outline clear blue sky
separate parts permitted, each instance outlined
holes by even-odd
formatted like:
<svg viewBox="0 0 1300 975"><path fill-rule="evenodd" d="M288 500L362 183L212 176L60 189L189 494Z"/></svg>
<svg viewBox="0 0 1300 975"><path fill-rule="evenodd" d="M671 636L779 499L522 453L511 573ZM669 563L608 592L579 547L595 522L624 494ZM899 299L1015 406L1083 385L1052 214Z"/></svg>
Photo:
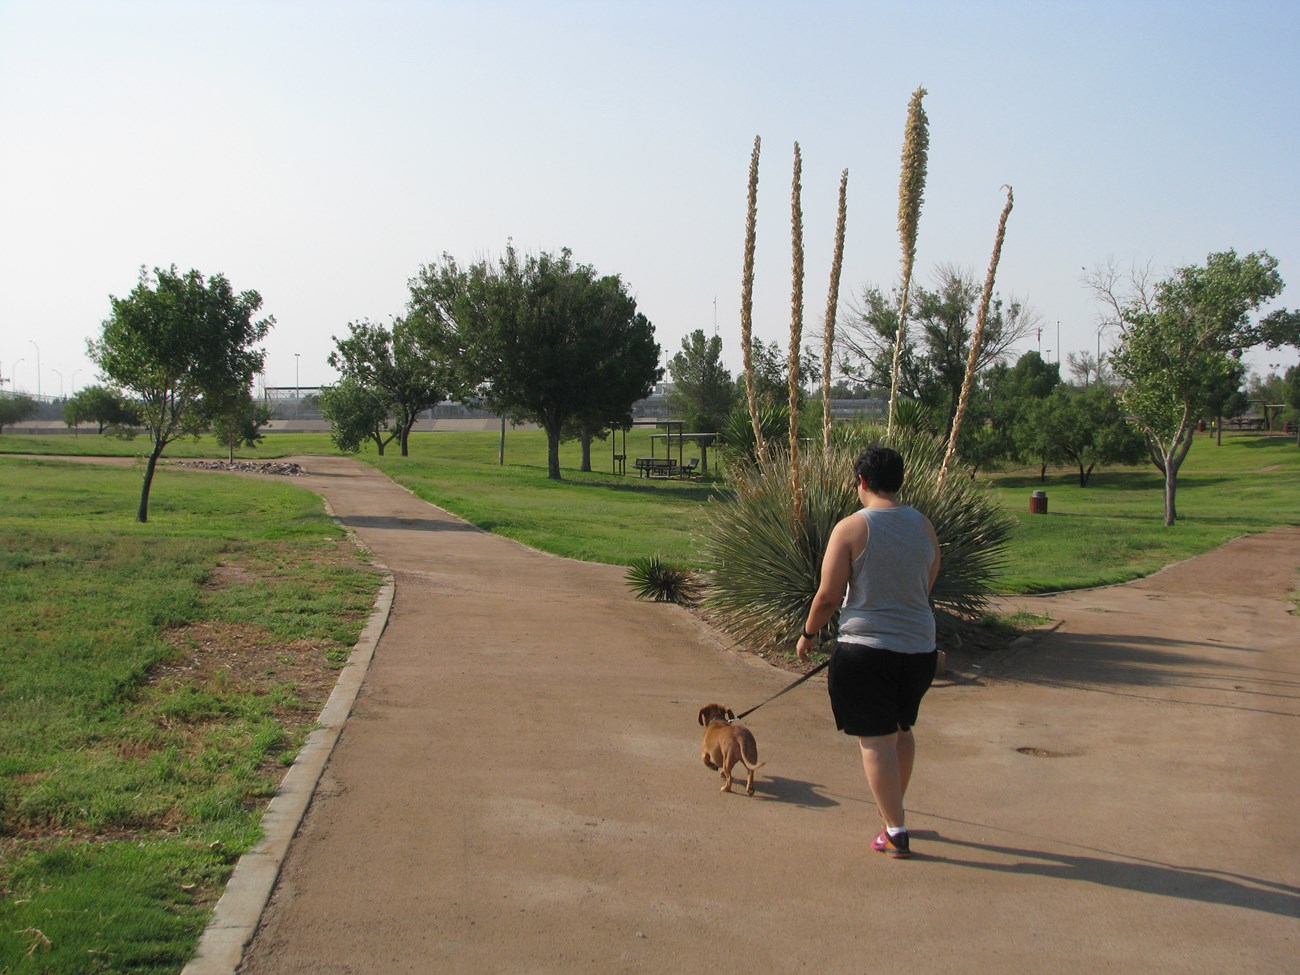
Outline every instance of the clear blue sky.
<svg viewBox="0 0 1300 975"><path fill-rule="evenodd" d="M31 392L58 393L95 380L84 346L144 264L225 273L237 289L257 289L277 323L267 342L267 385L313 385L334 379L325 359L351 319L385 321L403 312L410 276L446 251L463 262L499 254L508 238L525 250L571 248L577 260L625 277L669 356L692 329L720 330L731 368L739 367L739 301L747 168L753 136L762 135L755 333L786 344L789 325L789 197L793 142L801 143L806 247L805 318L809 331L821 327L840 170L849 169L849 218L841 303L870 283L892 284L900 269L896 224L899 149L909 94L923 84L931 136L928 188L920 225L918 275L948 261L985 273L1006 183L1016 196L998 278L999 292L1028 300L1046 323L1043 352L1096 350L1098 310L1079 280L1102 262L1151 264L1158 274L1228 248L1271 251L1291 285L1279 303L1300 306L1300 58L1300 3L1288 2L759 2L519 2L0 0L0 372ZM1258 353L1252 364L1295 363L1295 353Z"/></svg>

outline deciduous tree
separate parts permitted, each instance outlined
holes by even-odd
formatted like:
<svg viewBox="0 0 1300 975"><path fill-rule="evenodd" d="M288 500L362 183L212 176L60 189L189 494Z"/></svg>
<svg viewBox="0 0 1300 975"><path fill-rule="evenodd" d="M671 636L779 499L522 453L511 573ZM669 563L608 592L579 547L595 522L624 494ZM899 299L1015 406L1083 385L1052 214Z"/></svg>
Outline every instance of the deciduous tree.
<svg viewBox="0 0 1300 975"><path fill-rule="evenodd" d="M512 418L536 421L548 435L548 477L560 480L559 447L567 423L621 423L633 403L648 394L662 374L652 325L640 312L619 276L598 276L592 266L574 264L570 251L523 256L511 244L496 262L479 261L462 271L448 254L439 264L423 267L412 283L408 317L419 323L422 334L436 334L456 349L467 378L477 385L483 400Z"/></svg>
<svg viewBox="0 0 1300 975"><path fill-rule="evenodd" d="M452 365L445 355L445 349L431 342L420 341L420 330L401 319L396 319L391 329L365 320L348 324L350 335L341 339L335 336L336 350L330 354L328 361L342 376L379 399L391 417L402 456L409 456L409 435L420 413L435 406L446 397L454 385ZM346 401L336 400L334 406L340 407ZM368 415L372 407L368 406L364 412Z"/></svg>
<svg viewBox="0 0 1300 975"><path fill-rule="evenodd" d="M266 336L275 320L271 317L253 320L263 301L256 291L235 292L224 275L218 274L207 280L195 269L180 275L174 267L142 270L137 285L126 298L110 297L111 317L103 323L100 339L88 342L89 355L106 379L135 395L153 445L145 469L137 520L147 522L150 491L157 464L167 445L177 438L200 431L205 421L200 406L205 398L222 399L250 389L254 375L262 370L265 352L252 347Z"/></svg>
<svg viewBox="0 0 1300 975"><path fill-rule="evenodd" d="M1126 408L1145 435L1152 461L1165 476L1164 522L1171 527L1177 519L1176 494L1178 472L1191 445L1194 424L1202 414L1210 387L1249 348L1285 337L1292 314L1281 309L1268 316L1269 330L1251 316L1282 291L1283 284L1275 258L1263 251L1240 257L1232 250L1210 254L1204 266L1185 266L1149 288L1137 280L1131 293L1122 296L1114 286L1106 287L1103 272L1093 274L1093 291L1115 311L1122 330L1121 341L1109 360L1122 384L1121 395Z"/></svg>
<svg viewBox="0 0 1300 975"><path fill-rule="evenodd" d="M64 403L64 421L70 428L87 421L96 422L98 434L102 434L110 427L137 427L141 421L136 407L118 391L106 386L92 385L83 388Z"/></svg>
<svg viewBox="0 0 1300 975"><path fill-rule="evenodd" d="M0 396L0 434L8 426L12 426L35 415L39 411L36 401L27 395L16 395L14 396Z"/></svg>
<svg viewBox="0 0 1300 975"><path fill-rule="evenodd" d="M212 398L204 401L204 409L209 427L217 443L228 450L228 458L233 463L235 450L242 446L255 447L265 438L261 428L271 421L271 411L266 403L254 397L245 389L234 395L220 399Z"/></svg>
<svg viewBox="0 0 1300 975"><path fill-rule="evenodd" d="M1077 468L1080 488L1086 488L1096 464L1139 462L1146 455L1145 444L1140 433L1127 425L1115 393L1106 387L1095 385L1082 389L1059 385L1029 413L1049 457L1066 461Z"/></svg>
<svg viewBox="0 0 1300 975"><path fill-rule="evenodd" d="M374 442L379 455L383 456L387 444L397 437L398 431L386 400L378 391L365 387L357 379L345 377L334 385L320 390L320 405L322 416L331 426L331 440L339 450L352 453L358 452L366 441Z"/></svg>

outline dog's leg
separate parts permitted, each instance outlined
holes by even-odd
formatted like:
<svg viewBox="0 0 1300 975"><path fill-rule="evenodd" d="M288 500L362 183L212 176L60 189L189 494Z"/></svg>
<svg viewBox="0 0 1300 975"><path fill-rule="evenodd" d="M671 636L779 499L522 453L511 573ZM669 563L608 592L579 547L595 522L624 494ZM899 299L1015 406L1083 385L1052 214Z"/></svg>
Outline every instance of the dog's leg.
<svg viewBox="0 0 1300 975"><path fill-rule="evenodd" d="M731 767L725 764L721 770L722 777L725 781L720 790L728 793L732 791L732 780Z"/></svg>
<svg viewBox="0 0 1300 975"><path fill-rule="evenodd" d="M754 793L754 770L746 765L747 775L746 789L745 791L747 796L752 796Z"/></svg>

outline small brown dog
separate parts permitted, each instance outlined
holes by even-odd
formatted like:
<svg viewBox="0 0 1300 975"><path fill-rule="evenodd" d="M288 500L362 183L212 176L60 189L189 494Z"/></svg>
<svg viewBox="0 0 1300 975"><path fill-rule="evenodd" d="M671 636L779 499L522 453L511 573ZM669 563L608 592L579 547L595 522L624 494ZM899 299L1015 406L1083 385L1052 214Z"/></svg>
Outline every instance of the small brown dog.
<svg viewBox="0 0 1300 975"><path fill-rule="evenodd" d="M733 710L718 704L709 704L700 709L698 722L706 728L701 743L703 764L712 769L719 769L724 782L721 791L730 792L732 788L732 769L738 761L747 769L746 795L754 795L754 772L766 763L758 762L756 741L748 728L734 721L735 717Z"/></svg>

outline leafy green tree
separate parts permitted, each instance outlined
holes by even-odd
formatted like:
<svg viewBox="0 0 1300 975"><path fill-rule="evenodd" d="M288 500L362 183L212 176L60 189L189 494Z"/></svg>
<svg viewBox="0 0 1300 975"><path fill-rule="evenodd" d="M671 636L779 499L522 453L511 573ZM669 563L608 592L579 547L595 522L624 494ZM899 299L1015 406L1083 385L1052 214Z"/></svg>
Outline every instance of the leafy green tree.
<svg viewBox="0 0 1300 975"><path fill-rule="evenodd" d="M1248 348L1284 336L1291 314L1282 309L1265 319L1276 332L1266 330L1250 316L1284 288L1275 258L1263 251L1240 257L1232 250L1210 254L1204 266L1181 267L1170 277L1121 300L1114 292L1100 294L1118 313L1123 335L1110 361L1122 383L1122 402L1146 437L1152 461L1165 476L1164 523L1171 527L1177 519L1176 500L1177 475L1193 440L1193 426L1204 410L1210 388Z"/></svg>
<svg viewBox="0 0 1300 975"><path fill-rule="evenodd" d="M899 394L924 403L937 412L946 439L959 400L983 287L972 271L944 263L935 270L933 288L914 285L910 290L908 318L916 327L908 326L906 342L899 356ZM893 362L901 298L897 289L886 294L879 287L868 285L860 302L846 317L837 333L840 356L848 373L869 383L888 387ZM977 376L1008 358L1013 347L1039 327L1039 315L1021 301L994 296L987 314L984 337L975 368Z"/></svg>
<svg viewBox="0 0 1300 975"><path fill-rule="evenodd" d="M1033 416L1038 406L1060 383L1059 363L1046 363L1036 350L1022 354L1013 366L998 363L987 371L981 384L981 395L986 400L989 431L983 435L987 442L980 444L980 457L986 464L1003 459L1037 463L1040 468L1040 478L1044 478L1051 448Z"/></svg>
<svg viewBox="0 0 1300 975"><path fill-rule="evenodd" d="M357 454L366 441L374 442L379 455L383 457L386 446L398 436L399 431L391 415L388 403L381 393L362 385L356 378L344 378L333 386L322 389L320 393L320 408L322 416L331 426L331 440L339 450Z"/></svg>
<svg viewBox="0 0 1300 975"><path fill-rule="evenodd" d="M703 330L697 329L682 339L682 349L668 362L674 385L668 397L669 408L675 414L682 417L688 432L706 431L715 432L721 429L736 402L736 389L729 371L721 364L722 341L718 334L707 338Z"/></svg>
<svg viewBox="0 0 1300 975"><path fill-rule="evenodd" d="M138 284L125 299L110 296L112 315L103 324L99 340L88 342L89 355L106 379L135 395L152 444L144 475L137 520L147 522L150 489L158 461L169 442L204 429L202 400L227 398L251 387L254 376L262 370L265 352L251 347L266 336L275 319L253 320L263 301L258 293L252 290L236 294L224 275L218 274L207 280L195 269L179 275L174 267L154 269L152 275L142 268Z"/></svg>
<svg viewBox="0 0 1300 975"><path fill-rule="evenodd" d="M463 271L448 254L439 264L423 267L411 284L409 316L426 334L455 348L467 379L476 384L483 399L508 417L535 421L548 433L548 477L560 480L559 447L567 424L622 424L634 403L648 394L662 374L652 325L638 309L619 276L598 277L592 266L574 264L570 251L523 256L510 244L498 262L479 261Z"/></svg>
<svg viewBox="0 0 1300 975"><path fill-rule="evenodd" d="M109 427L134 427L140 425L141 420L136 406L118 391L106 386L92 385L83 388L64 403L64 422L71 428L83 422L96 422L97 432L102 435Z"/></svg>
<svg viewBox="0 0 1300 975"><path fill-rule="evenodd" d="M1096 464L1137 463L1146 456L1145 443L1140 433L1127 425L1116 394L1105 386L1095 384L1083 390L1059 384L1029 412L1046 456L1070 463L1077 468L1080 488L1086 488Z"/></svg>
<svg viewBox="0 0 1300 975"><path fill-rule="evenodd" d="M233 463L235 450L240 447L256 447L264 438L261 428L271 421L271 411L266 403L255 398L245 389L233 396L205 400L204 407L210 429L219 445L228 449L228 459Z"/></svg>
<svg viewBox="0 0 1300 975"><path fill-rule="evenodd" d="M38 408L36 401L27 395L15 395L13 396L0 396L0 433L3 433L4 428L19 423L37 414Z"/></svg>
<svg viewBox="0 0 1300 975"><path fill-rule="evenodd" d="M1239 360L1229 357L1224 364L1224 370L1218 375L1210 375L1206 377L1203 417L1213 421L1218 445L1222 444L1223 418L1239 416L1249 408L1249 398L1241 388L1247 372L1245 365Z"/></svg>
<svg viewBox="0 0 1300 975"><path fill-rule="evenodd" d="M348 324L350 335L342 339L335 336L336 350L330 354L328 361L346 380L350 380L380 399L393 419L401 456L409 456L409 435L420 413L435 406L446 397L453 384L451 364L442 356L442 346L419 341L420 330L397 318L391 329L365 321Z"/></svg>

